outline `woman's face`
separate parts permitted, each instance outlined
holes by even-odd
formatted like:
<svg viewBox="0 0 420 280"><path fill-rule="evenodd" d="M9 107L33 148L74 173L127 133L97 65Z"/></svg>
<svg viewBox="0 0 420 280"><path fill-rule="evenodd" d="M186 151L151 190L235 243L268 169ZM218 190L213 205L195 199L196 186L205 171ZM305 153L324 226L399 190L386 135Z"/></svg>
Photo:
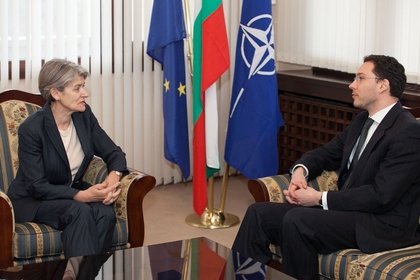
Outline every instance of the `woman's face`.
<svg viewBox="0 0 420 280"><path fill-rule="evenodd" d="M85 84L85 80L83 76L79 76L71 82L65 87L63 91L57 91L56 95L54 96L56 100L55 102L59 103L62 107L72 112L84 112L86 108L86 104L85 99L89 97L88 92L84 89Z"/></svg>

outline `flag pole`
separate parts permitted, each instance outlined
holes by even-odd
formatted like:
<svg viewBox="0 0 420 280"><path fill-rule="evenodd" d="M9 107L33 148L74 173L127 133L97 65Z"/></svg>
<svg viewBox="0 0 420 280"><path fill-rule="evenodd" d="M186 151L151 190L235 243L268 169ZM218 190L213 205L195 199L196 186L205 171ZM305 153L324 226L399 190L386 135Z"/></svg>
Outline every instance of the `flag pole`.
<svg viewBox="0 0 420 280"><path fill-rule="evenodd" d="M191 239L188 239L187 242L186 247L184 253L183 273L183 275L182 279L184 280L187 280L189 274L188 274L190 266L190 262L191 246Z"/></svg>
<svg viewBox="0 0 420 280"><path fill-rule="evenodd" d="M239 219L237 216L227 213L223 213L222 209L224 208L227 184L226 171L223 178L223 182L221 198L221 209L215 210L213 206L214 188L214 176L211 176L208 180L209 189L208 194L208 200L207 207L201 216L202 217L197 216L195 213L188 215L186 219L186 223L192 226L202 228L214 229L223 228L227 228L235 225L239 223ZM192 90L194 86L193 83L193 78L194 74L193 69L193 50L190 14L189 5L189 0L183 0L184 6L184 10L187 36L188 40L188 52L187 57L189 61L191 81ZM229 166L226 165L228 171Z"/></svg>
<svg viewBox="0 0 420 280"><path fill-rule="evenodd" d="M212 220L214 212L214 176L211 176L208 180L208 201L207 205L208 205L207 209L204 211L208 211L208 219ZM206 222L205 220L204 222Z"/></svg>
<svg viewBox="0 0 420 280"><path fill-rule="evenodd" d="M220 212L224 212L225 203L226 199L228 182L229 170L229 166L226 161L224 165L225 166L224 171L222 185L222 192L220 198L220 203L219 210Z"/></svg>
<svg viewBox="0 0 420 280"><path fill-rule="evenodd" d="M189 0L184 0L183 3L184 3L185 19L184 21L186 22L186 29L188 41L188 51L187 58L189 61L190 73L191 79L191 84L193 89L193 78L192 80L193 74L193 51L192 42L190 17L189 4Z"/></svg>

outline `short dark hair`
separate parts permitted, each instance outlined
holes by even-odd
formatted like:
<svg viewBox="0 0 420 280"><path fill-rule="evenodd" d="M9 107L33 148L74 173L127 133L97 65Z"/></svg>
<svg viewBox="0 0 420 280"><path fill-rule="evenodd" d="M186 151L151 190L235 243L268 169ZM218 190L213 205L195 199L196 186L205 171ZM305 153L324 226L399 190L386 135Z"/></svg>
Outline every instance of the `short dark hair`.
<svg viewBox="0 0 420 280"><path fill-rule="evenodd" d="M405 73L405 67L401 64L393 57L382 55L370 55L364 57L364 62L372 62L374 65L373 73L380 79L386 79L389 81L390 87L391 96L397 97L398 99L402 98L405 88L407 79Z"/></svg>

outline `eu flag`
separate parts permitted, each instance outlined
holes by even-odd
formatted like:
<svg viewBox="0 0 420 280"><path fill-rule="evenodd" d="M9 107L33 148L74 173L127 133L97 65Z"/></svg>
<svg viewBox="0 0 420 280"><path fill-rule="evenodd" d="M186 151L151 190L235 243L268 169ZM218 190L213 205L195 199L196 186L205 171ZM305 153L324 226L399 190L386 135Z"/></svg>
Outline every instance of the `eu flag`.
<svg viewBox="0 0 420 280"><path fill-rule="evenodd" d="M188 125L186 103L186 82L185 75L184 40L186 35L182 5L182 0L155 0L153 6L147 49L147 54L163 65L163 104L164 126L164 155L167 160L178 165L182 172L184 178L187 179L190 174Z"/></svg>
<svg viewBox="0 0 420 280"><path fill-rule="evenodd" d="M241 18L236 49L235 68L225 152L225 159L228 164L238 170L249 179L277 174L278 170L278 159L277 136L278 130L284 123L279 110L277 82L276 75L271 0L243 0Z"/></svg>

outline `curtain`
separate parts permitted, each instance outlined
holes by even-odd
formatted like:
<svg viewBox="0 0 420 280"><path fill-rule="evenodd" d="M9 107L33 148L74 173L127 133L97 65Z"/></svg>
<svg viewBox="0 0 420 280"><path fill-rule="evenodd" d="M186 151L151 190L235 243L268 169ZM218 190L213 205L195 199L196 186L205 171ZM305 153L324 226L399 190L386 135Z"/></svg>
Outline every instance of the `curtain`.
<svg viewBox="0 0 420 280"><path fill-rule="evenodd" d="M162 71L160 63L156 63L145 53L153 1L145 0L66 0L62 1L46 0L0 0L0 91L12 88L38 93L37 77L43 62L54 58L63 58L80 64L91 72L91 76L87 79L86 86L90 96L87 101L104 129L111 137L126 153L129 166L155 176L158 184L176 183L183 180L181 173L177 166L165 160L163 153ZM225 73L218 83L219 145L221 162L223 161L229 108L230 104L231 75L234 64L232 59L230 70ZM230 46L235 46L238 27L241 1L224 1L225 15ZM192 91L188 60L186 60L187 77L188 113L190 128L190 140L192 140ZM231 48L231 58L234 58L234 48ZM193 11L193 3L190 3L190 11ZM218 175L223 175L223 169Z"/></svg>
<svg viewBox="0 0 420 280"><path fill-rule="evenodd" d="M297 64L331 69L351 73L355 73L363 61L363 56L371 54L380 54L394 56L405 66L408 82L420 84L420 18L417 13L420 9L420 1L415 0L281 0L276 0L275 10L276 16L276 57L278 61Z"/></svg>

